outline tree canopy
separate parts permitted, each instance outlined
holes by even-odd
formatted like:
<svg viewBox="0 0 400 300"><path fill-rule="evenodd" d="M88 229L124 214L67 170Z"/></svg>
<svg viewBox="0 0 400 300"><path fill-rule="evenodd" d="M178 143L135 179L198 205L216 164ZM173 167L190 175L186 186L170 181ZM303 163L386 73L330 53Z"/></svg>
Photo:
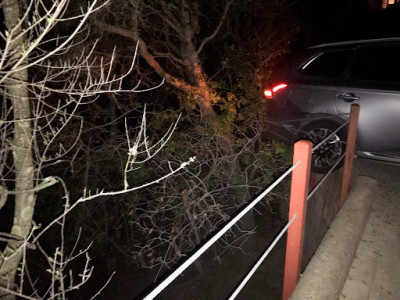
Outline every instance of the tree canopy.
<svg viewBox="0 0 400 300"><path fill-rule="evenodd" d="M266 105L262 100L262 87L283 55L289 51L291 42L298 32L296 15L290 2L253 0L199 1L180 0L162 1L141 0L107 1L30 0L22 1L4 0L1 5L5 26L1 34L0 64L2 100L0 124L0 213L3 217L0 231L0 298L13 299L18 296L30 299L55 298L66 299L67 295L86 285L94 273L90 257L107 258L107 264L99 267L102 271L116 268L121 261L119 254L136 270L158 267L157 276L195 248L239 207L256 194L284 168L289 153L283 146L264 139ZM227 236L222 242L218 257L229 247L239 248L252 230L238 228L243 240ZM108 277L92 284L97 290L110 281ZM96 292L73 294L76 299Z"/></svg>

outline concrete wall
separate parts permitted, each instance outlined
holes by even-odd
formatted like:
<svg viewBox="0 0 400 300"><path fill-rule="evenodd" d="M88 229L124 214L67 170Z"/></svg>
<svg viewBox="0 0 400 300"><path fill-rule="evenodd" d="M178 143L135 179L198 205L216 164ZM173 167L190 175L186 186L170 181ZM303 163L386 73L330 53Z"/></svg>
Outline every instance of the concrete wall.
<svg viewBox="0 0 400 300"><path fill-rule="evenodd" d="M316 252L307 266L298 283L294 292L289 299L294 300L307 300L311 299L320 300L334 300L339 299L340 294L360 240L365 228L368 217L371 211L371 207L377 183L374 179L364 176L360 176L355 178L355 183L342 207L335 218L319 246Z"/></svg>
<svg viewBox="0 0 400 300"><path fill-rule="evenodd" d="M343 169L339 169L331 173L328 178L324 181L322 185L308 201L307 206L306 226L305 231L301 272L303 271L318 247L321 241L337 213L339 208L338 204L340 193L340 189ZM317 182L323 175L317 175Z"/></svg>

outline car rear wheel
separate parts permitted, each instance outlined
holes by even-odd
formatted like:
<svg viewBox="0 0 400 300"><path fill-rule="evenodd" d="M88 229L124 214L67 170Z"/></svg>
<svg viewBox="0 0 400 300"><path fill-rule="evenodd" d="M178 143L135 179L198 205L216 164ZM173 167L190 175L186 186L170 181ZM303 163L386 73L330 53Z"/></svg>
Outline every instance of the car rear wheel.
<svg viewBox="0 0 400 300"><path fill-rule="evenodd" d="M340 158L345 151L346 141L346 130L342 128L342 129L335 133L323 144L320 147L313 151L312 157L311 170L316 173L327 173ZM307 124L303 129L301 138L310 140L313 144L315 146L325 139L337 129L340 125L340 124L322 121ZM335 169L340 168L343 164L343 159L338 164Z"/></svg>

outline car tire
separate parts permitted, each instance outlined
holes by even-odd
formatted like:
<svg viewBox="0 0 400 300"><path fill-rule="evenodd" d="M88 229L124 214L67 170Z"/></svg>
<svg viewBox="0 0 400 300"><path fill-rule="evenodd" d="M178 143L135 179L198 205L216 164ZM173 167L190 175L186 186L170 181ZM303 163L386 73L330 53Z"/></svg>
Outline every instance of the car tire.
<svg viewBox="0 0 400 300"><path fill-rule="evenodd" d="M311 171L316 173L323 174L327 173L342 155L345 153L346 147L347 131L345 126L337 132L325 143L313 152L311 166ZM299 139L303 139L310 140L313 144L315 146L338 128L342 124L330 121L317 121L315 122L309 123L302 128ZM335 169L339 168L343 165L344 159L336 165Z"/></svg>

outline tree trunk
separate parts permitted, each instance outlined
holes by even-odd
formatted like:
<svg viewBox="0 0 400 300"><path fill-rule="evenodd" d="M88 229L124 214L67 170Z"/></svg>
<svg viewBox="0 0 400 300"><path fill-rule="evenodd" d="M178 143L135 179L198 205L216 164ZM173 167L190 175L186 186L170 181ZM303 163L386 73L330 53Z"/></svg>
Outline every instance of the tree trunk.
<svg viewBox="0 0 400 300"><path fill-rule="evenodd" d="M21 68L21 71L15 72L5 81L6 94L12 105L14 121L14 133L12 145L12 150L15 169L15 196L14 219L11 234L17 238L8 243L2 253L0 260L0 286L10 289L14 289L14 283L18 267L21 261L23 250L20 246L27 238L31 229L35 200L35 193L33 192L35 168L34 170L31 145L32 145L32 125L30 119L31 113L27 87L28 73L27 68ZM13 28L15 36L21 33L21 28L19 23L20 15L20 9L17 1L13 0L3 0L3 9L6 28L10 33ZM20 37L12 46L12 50L15 50L13 59L17 59L20 57L21 47L24 41L24 37ZM4 299L15 299L16 296L1 294L5 292L0 292L0 297L4 296Z"/></svg>
<svg viewBox="0 0 400 300"><path fill-rule="evenodd" d="M207 115L208 114L213 114L214 112L212 106L210 95L210 89L206 81L201 65L197 62L196 62L193 67L196 82L197 82L198 89L197 102L198 102L203 114Z"/></svg>
<svg viewBox="0 0 400 300"><path fill-rule="evenodd" d="M203 114L210 114L214 112L212 106L210 95L210 89L207 83L199 57L196 49L194 43L193 39L198 22L197 16L191 16L187 10L182 10L182 55L185 62L190 72L195 85L198 89L198 93L196 95L196 100L200 107Z"/></svg>
<svg viewBox="0 0 400 300"><path fill-rule="evenodd" d="M203 115L210 115L214 114L210 97L210 89L207 83L199 57L193 43L193 29L188 16L186 16L184 27L184 32L181 32L182 42L182 57L181 59L184 63L186 70L190 75L193 82L192 83L188 82L169 73L162 67L153 54L149 51L147 43L142 38L139 34L136 29L129 29L104 23L98 20L95 20L95 24L101 29L130 39L138 43L139 43L139 53L144 59L150 67L169 84L182 91L188 94L194 94L195 99Z"/></svg>

